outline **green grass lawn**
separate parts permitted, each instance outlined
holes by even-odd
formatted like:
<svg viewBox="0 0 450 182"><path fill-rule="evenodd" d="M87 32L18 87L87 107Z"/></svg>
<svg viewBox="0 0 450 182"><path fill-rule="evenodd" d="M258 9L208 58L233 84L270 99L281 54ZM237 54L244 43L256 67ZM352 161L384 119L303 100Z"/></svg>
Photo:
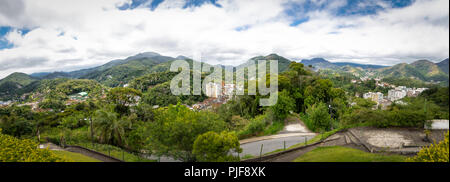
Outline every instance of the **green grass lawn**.
<svg viewBox="0 0 450 182"><path fill-rule="evenodd" d="M66 151L55 151L57 150L51 152L55 153L58 156L62 158L64 158L70 160L74 162L101 162L101 161L84 155L77 153L70 152Z"/></svg>
<svg viewBox="0 0 450 182"><path fill-rule="evenodd" d="M336 146L330 146L328 147L318 147L294 160L294 162L405 162L406 157L398 155L389 155L375 154L366 152L356 149L346 147Z"/></svg>

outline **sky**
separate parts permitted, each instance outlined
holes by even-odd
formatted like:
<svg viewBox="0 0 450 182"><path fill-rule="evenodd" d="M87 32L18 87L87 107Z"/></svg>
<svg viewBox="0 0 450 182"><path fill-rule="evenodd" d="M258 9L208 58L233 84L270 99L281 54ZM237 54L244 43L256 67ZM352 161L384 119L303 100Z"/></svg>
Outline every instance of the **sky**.
<svg viewBox="0 0 450 182"><path fill-rule="evenodd" d="M275 53L292 60L310 59L316 57L321 57L334 62L351 62L367 64L392 65L403 62L410 63L421 58L437 62L449 57L449 0L443 0L269 0L87 0L0 0L0 79L14 72L29 73L55 71L69 71L101 65L115 59L122 59L143 52L154 52L173 57L180 55L192 57L201 53L203 61L213 64L238 65L253 57Z"/></svg>

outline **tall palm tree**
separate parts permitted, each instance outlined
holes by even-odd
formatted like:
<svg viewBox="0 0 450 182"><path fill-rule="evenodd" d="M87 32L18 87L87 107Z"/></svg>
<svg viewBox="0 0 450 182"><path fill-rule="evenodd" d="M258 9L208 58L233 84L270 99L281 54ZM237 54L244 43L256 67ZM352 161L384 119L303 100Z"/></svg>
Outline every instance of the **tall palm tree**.
<svg viewBox="0 0 450 182"><path fill-rule="evenodd" d="M125 129L130 127L131 123L125 118L118 118L118 114L107 110L101 109L96 112L93 121L94 128L99 135L99 138L100 142L105 142L111 144L115 144L119 146L123 146L125 143L124 136L125 138Z"/></svg>

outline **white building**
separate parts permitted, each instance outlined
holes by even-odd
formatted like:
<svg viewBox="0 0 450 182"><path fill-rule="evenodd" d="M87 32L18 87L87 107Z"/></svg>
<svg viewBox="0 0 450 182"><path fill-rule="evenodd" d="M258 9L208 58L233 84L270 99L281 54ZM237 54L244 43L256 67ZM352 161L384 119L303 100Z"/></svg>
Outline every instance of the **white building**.
<svg viewBox="0 0 450 182"><path fill-rule="evenodd" d="M206 84L206 96L211 97L217 98L218 97L221 95L221 91L222 89L221 85L213 82L210 82Z"/></svg>
<svg viewBox="0 0 450 182"><path fill-rule="evenodd" d="M230 96L234 95L234 91L236 87L235 84L224 84L226 83L219 84L212 82L210 82L206 84L206 92L205 94L209 97L217 98L221 96Z"/></svg>
<svg viewBox="0 0 450 182"><path fill-rule="evenodd" d="M393 102L394 101L401 99L407 96L410 97L415 97L417 96L425 90L428 88L408 88L404 86L399 86L394 89L388 91L388 99Z"/></svg>
<svg viewBox="0 0 450 182"><path fill-rule="evenodd" d="M377 103L377 105L383 101L383 94L380 92L375 92L377 93L371 92L367 92L369 93L365 93L363 96L364 99L369 99Z"/></svg>

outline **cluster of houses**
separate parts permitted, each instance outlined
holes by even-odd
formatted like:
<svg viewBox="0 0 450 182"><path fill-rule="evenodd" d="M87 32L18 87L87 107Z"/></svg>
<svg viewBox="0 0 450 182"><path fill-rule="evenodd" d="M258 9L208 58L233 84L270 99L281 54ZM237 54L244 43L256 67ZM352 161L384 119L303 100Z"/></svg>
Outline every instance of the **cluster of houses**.
<svg viewBox="0 0 450 182"><path fill-rule="evenodd" d="M395 86L385 82L382 82L381 79L383 79L379 77L372 79L376 81L376 86L383 87L395 87ZM360 83L364 81L370 80L371 78L367 76L363 76L365 77L360 77L360 80L353 79L352 78L351 83Z"/></svg>
<svg viewBox="0 0 450 182"><path fill-rule="evenodd" d="M200 110L209 109L215 106L217 106L225 103L229 101L233 96L236 89L236 85L234 84L225 84L224 82L220 83L210 82L206 84L205 95L210 97L202 102L194 104L192 107L187 106L194 110Z"/></svg>
<svg viewBox="0 0 450 182"><path fill-rule="evenodd" d="M68 100L66 102L66 106L67 106L84 102L89 98L87 92L82 92L72 95L70 95ZM30 106L32 110L33 111L37 112L41 112L51 110L49 109L42 109L39 107L40 101L37 101L33 102L29 102L21 104L16 105L20 107L25 106ZM7 107L15 103L17 103L13 101L0 101L0 107ZM32 98L36 98L38 96L43 95L41 94L34 94L30 97Z"/></svg>
<svg viewBox="0 0 450 182"><path fill-rule="evenodd" d="M235 84L225 84L223 81L221 84L213 82L210 82L206 84L206 90L205 88L206 94L205 92L206 96L216 98L230 96L232 96L236 88Z"/></svg>
<svg viewBox="0 0 450 182"><path fill-rule="evenodd" d="M88 99L88 93L86 92L80 92L80 93L72 95L69 96L69 100L66 103L66 105L71 105L79 103L84 102Z"/></svg>
<svg viewBox="0 0 450 182"><path fill-rule="evenodd" d="M365 99L369 99L377 103L377 106L381 105L383 109L390 105L394 102L402 103L401 101L397 101L405 97L416 97L421 93L426 90L428 89L426 88L408 88L404 86L398 86L393 89L389 90L387 96L384 96L384 94L380 92L370 92L363 94L363 98Z"/></svg>
<svg viewBox="0 0 450 182"><path fill-rule="evenodd" d="M398 86L400 87L396 87L393 89L388 91L388 95L387 98L391 101L395 101L403 98L407 96L410 97L416 97L421 93L427 89L428 88L408 88L404 86Z"/></svg>

